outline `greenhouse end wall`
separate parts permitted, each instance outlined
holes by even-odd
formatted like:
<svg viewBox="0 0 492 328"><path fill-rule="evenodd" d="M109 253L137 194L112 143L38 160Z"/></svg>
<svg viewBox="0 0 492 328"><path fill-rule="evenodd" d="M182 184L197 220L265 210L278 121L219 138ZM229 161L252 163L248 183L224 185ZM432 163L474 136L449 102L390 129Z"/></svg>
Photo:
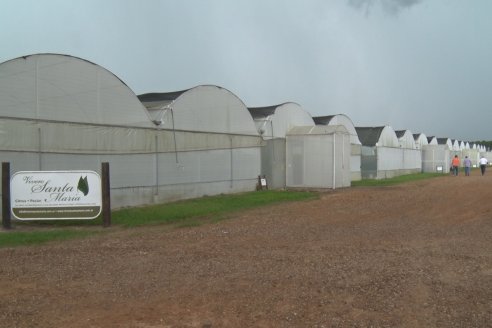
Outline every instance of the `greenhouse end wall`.
<svg viewBox="0 0 492 328"><path fill-rule="evenodd" d="M428 173L449 173L450 165L451 154L449 149L447 145L424 145L422 148L422 162L423 172Z"/></svg>
<svg viewBox="0 0 492 328"><path fill-rule="evenodd" d="M348 133L343 134L333 133L335 134L287 135L286 146L286 160L287 164L286 171L286 181L287 187L294 188L330 188L349 187L351 183L350 172L350 141Z"/></svg>
<svg viewBox="0 0 492 328"><path fill-rule="evenodd" d="M286 187L286 147L286 138L276 138L274 139L269 139L264 141L264 145L261 150L261 174L266 176L269 189L282 189Z"/></svg>
<svg viewBox="0 0 492 328"><path fill-rule="evenodd" d="M351 144L351 150L350 165L351 177L351 181L358 181L362 179L361 166L361 160L362 146L359 144Z"/></svg>

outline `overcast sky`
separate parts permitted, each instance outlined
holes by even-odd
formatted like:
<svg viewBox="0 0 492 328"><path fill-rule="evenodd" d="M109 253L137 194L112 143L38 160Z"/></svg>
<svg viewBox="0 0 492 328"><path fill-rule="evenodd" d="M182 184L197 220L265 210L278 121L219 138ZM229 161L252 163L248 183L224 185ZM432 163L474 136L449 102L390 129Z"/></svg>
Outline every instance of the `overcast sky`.
<svg viewBox="0 0 492 328"><path fill-rule="evenodd" d="M0 62L35 53L62 53L89 60L111 71L121 79L136 93L177 91L203 84L215 84L230 90L251 107L272 105L290 101L296 102L314 116L342 113L348 115L356 126L374 126L389 125L396 129L409 129L414 133L468 140L492 140L492 0L174 0L0 0Z"/></svg>

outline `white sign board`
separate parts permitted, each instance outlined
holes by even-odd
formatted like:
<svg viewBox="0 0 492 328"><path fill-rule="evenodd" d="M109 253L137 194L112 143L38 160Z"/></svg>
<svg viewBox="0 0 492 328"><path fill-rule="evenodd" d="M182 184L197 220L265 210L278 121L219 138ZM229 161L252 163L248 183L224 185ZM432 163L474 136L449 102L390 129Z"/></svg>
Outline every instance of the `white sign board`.
<svg viewBox="0 0 492 328"><path fill-rule="evenodd" d="M101 178L95 171L22 171L14 174L11 179L11 210L14 217L20 220L42 220L65 219L94 219L101 213L102 207Z"/></svg>

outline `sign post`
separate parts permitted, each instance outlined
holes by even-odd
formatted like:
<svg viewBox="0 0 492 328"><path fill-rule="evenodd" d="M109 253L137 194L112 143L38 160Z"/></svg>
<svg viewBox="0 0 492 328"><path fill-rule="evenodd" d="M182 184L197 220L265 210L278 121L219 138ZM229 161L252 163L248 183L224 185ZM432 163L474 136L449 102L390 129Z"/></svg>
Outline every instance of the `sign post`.
<svg viewBox="0 0 492 328"><path fill-rule="evenodd" d="M11 229L11 220L10 187L10 162L2 162L2 227L7 230Z"/></svg>
<svg viewBox="0 0 492 328"><path fill-rule="evenodd" d="M103 227L111 227L111 213L110 190L110 176L109 163L105 162L101 164L102 180L102 192L103 202L102 207L103 205L102 213L103 217Z"/></svg>

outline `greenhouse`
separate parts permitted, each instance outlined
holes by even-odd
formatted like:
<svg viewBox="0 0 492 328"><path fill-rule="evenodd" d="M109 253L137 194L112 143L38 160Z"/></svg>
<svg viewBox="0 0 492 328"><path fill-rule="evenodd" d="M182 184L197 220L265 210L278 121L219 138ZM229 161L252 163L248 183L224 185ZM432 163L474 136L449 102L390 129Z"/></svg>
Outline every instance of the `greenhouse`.
<svg viewBox="0 0 492 328"><path fill-rule="evenodd" d="M398 130L394 132L397 136L400 148L402 149L402 161L401 174L408 174L420 172L422 171L422 161L421 150L417 148L412 132L409 130Z"/></svg>
<svg viewBox="0 0 492 328"><path fill-rule="evenodd" d="M429 143L428 138L426 137L424 133L419 133L417 134L413 134L415 145L417 149L422 149L422 146L430 144Z"/></svg>
<svg viewBox="0 0 492 328"><path fill-rule="evenodd" d="M158 153L156 158L158 171L156 175L159 187L158 196L162 200L176 199L255 190L260 170L261 139L245 105L239 98L225 88L212 85L202 85L186 90L167 93L150 93L137 96L148 110L160 136L155 140Z"/></svg>
<svg viewBox="0 0 492 328"><path fill-rule="evenodd" d="M350 160L351 180L356 181L361 180L361 143L359 139L354 125L351 119L347 116L343 114L336 114L338 115L324 116L314 117L313 119L316 124L321 125L342 125L346 128L350 135L350 141L351 147L350 156Z"/></svg>
<svg viewBox="0 0 492 328"><path fill-rule="evenodd" d="M416 149L415 140L414 141L413 135L410 130L396 130L395 133L398 139L398 141L400 148L412 149Z"/></svg>
<svg viewBox="0 0 492 328"><path fill-rule="evenodd" d="M427 172L430 173L434 172L443 173L449 173L452 158L455 154L453 151L453 141L449 138L433 138L436 140L436 144L430 143L422 148L422 160L423 172Z"/></svg>
<svg viewBox="0 0 492 328"><path fill-rule="evenodd" d="M404 174L403 165L403 151L400 147L399 142L394 130L389 126L382 126L378 127L356 127L357 134L362 144L361 161L361 171L363 179L380 179L389 178Z"/></svg>
<svg viewBox="0 0 492 328"><path fill-rule="evenodd" d="M101 162L110 162L111 204L113 208L138 205L221 193L254 190L260 169L260 157L261 139L245 106L236 96L224 89L213 86L199 87L184 91L174 98L158 104L147 100L148 110L129 87L111 72L93 63L76 57L54 54L39 54L14 59L0 64L0 153L3 161L10 162L12 174L19 171L88 170L100 172Z"/></svg>
<svg viewBox="0 0 492 328"><path fill-rule="evenodd" d="M314 122L310 114L302 108L298 103L288 102L278 105L263 107L252 107L248 109L254 121L257 130L264 140L264 145L261 151L261 175L266 176L270 188L286 188L286 136L288 131L292 128L298 126L315 126Z"/></svg>

